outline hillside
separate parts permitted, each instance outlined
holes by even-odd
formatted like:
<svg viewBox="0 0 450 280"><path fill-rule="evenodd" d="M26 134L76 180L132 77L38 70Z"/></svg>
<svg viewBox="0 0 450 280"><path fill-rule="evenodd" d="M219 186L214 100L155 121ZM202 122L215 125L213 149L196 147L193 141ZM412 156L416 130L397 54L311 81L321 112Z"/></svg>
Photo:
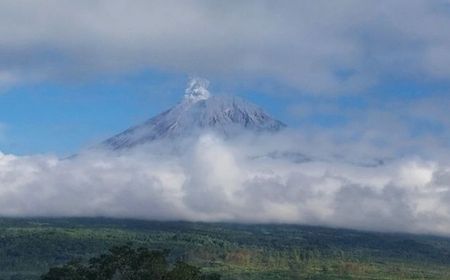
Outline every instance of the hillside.
<svg viewBox="0 0 450 280"><path fill-rule="evenodd" d="M81 258L85 260L115 245L130 244L156 249L168 249L172 260L181 259L201 267L207 272L219 272L224 275L224 279L450 279L450 239L437 237L399 234L375 233L317 227L285 225L251 225L214 223L158 222L131 220L86 218L73 218L69 219L0 219L0 279L36 279L51 266L62 264L73 258Z"/></svg>

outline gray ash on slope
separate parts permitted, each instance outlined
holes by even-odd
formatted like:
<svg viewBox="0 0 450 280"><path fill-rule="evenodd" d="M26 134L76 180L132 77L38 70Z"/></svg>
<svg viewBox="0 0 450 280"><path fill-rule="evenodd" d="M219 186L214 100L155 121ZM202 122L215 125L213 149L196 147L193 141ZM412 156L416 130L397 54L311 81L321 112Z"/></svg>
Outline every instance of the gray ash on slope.
<svg viewBox="0 0 450 280"><path fill-rule="evenodd" d="M206 131L211 131L225 137L231 137L245 130L260 133L271 133L276 132L285 127L285 124L273 118L260 107L241 98L230 96L212 96L207 89L208 83L206 80L196 78L190 81L186 90L184 98L180 103L168 110L152 118L143 124L133 127L106 140L103 144L115 150L130 148L156 140L173 139L192 136L198 133Z"/></svg>

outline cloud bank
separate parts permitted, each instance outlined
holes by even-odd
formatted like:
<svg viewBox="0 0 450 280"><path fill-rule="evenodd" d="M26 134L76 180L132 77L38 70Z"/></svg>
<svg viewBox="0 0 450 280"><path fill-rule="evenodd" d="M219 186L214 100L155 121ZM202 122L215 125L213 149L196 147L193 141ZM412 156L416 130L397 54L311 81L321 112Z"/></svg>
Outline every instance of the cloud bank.
<svg viewBox="0 0 450 280"><path fill-rule="evenodd" d="M212 134L204 134L198 138L176 144L176 149L155 143L122 153L90 150L70 159L63 160L50 156L28 156L0 155L0 216L93 216L124 217L165 220L295 223L384 231L418 232L450 235L450 163L443 160L430 160L415 156L382 159L375 157L376 151L370 156L357 157L355 153L335 154L329 157L325 148L313 142L306 146L307 142L292 133L262 138L251 136L225 141Z"/></svg>
<svg viewBox="0 0 450 280"><path fill-rule="evenodd" d="M222 77L240 78L245 80L269 78L305 92L323 93L357 92L391 79L431 81L446 81L450 73L450 40L446 31L450 29L450 3L443 0L358 1L346 0L335 2L320 0L308 1L228 1L220 3L200 0L172 1L125 1L121 0L79 1L33 0L11 1L0 2L0 86L8 86L24 82L48 80L74 81L114 74L121 75L147 69Z"/></svg>

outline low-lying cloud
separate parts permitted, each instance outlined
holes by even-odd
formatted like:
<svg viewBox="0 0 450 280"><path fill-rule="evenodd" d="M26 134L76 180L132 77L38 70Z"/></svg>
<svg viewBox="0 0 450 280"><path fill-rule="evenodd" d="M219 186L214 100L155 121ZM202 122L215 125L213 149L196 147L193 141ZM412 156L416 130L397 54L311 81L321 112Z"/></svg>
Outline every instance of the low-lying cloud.
<svg viewBox="0 0 450 280"><path fill-rule="evenodd" d="M370 156L359 158L352 154L324 156L322 148L315 145L306 146L294 135L278 135L267 137L246 137L224 140L212 134L205 134L198 138L177 144L176 149L167 148L167 142L164 149L156 143L121 152L110 152L103 150L89 150L69 159L61 159L51 156L28 156L0 155L0 216L93 216L124 217L167 220L297 223L373 230L430 233L450 235L450 165L446 161L425 159L414 155L387 159L382 159Z"/></svg>

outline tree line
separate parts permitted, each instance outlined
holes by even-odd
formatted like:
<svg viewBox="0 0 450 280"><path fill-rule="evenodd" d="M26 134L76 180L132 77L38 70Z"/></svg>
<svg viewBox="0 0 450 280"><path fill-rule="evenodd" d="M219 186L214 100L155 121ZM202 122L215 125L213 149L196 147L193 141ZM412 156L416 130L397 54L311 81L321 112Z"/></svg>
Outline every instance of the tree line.
<svg viewBox="0 0 450 280"><path fill-rule="evenodd" d="M221 276L215 273L211 274L202 273L201 269L195 266L186 263L182 261L178 261L174 264L170 264L168 260L168 251L150 250L146 248L139 248L135 249L130 246L126 245L113 247L105 254L92 258L87 263L80 260L74 260L62 266L50 268L49 271L41 276L40 280L139 280L220 280Z"/></svg>

